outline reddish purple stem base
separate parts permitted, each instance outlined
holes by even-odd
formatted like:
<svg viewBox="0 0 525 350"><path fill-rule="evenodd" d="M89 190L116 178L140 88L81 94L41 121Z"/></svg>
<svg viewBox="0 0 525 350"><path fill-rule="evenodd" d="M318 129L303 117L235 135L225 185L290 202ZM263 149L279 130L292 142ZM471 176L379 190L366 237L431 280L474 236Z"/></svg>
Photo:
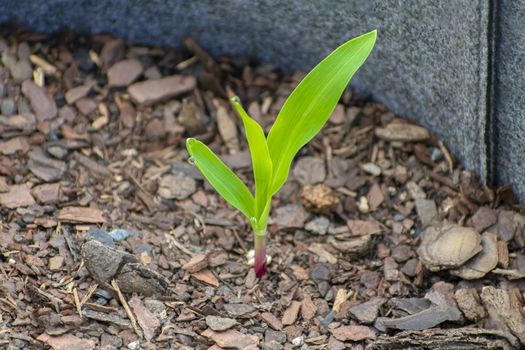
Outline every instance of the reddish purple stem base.
<svg viewBox="0 0 525 350"><path fill-rule="evenodd" d="M267 271L266 262L266 241L265 236L261 236L255 235L254 245L255 255L254 267L255 273L257 278L262 278Z"/></svg>

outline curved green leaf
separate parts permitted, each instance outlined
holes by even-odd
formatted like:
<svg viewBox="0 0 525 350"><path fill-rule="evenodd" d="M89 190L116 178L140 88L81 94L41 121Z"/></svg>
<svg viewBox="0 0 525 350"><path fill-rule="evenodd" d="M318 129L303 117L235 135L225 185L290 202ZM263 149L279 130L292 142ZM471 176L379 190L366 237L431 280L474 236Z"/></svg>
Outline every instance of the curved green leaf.
<svg viewBox="0 0 525 350"><path fill-rule="evenodd" d="M250 218L254 216L254 198L244 183L205 145L201 142L190 137L186 142L187 149L194 163L208 181L223 198L234 207L242 212L246 216Z"/></svg>
<svg viewBox="0 0 525 350"><path fill-rule="evenodd" d="M268 135L268 146L273 165L273 181L270 192L272 195L278 191L287 179L292 160L298 151L317 134L326 122L352 77L358 69L365 61L374 46L376 38L376 31L374 30L351 40L339 47L316 66L301 82L294 90L286 101Z"/></svg>
<svg viewBox="0 0 525 350"><path fill-rule="evenodd" d="M239 98L236 96L230 99L232 104L241 118L243 122L250 150L255 184L255 211L257 219L260 219L266 205L269 199L269 188L272 177L272 164L264 132L261 126L247 114L240 103Z"/></svg>

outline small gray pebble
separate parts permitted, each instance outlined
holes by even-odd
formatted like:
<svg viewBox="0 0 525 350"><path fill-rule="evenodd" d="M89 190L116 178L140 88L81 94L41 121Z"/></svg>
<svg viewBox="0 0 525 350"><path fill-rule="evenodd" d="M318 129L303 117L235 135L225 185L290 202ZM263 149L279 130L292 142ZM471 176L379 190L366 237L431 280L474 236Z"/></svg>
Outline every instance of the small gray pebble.
<svg viewBox="0 0 525 350"><path fill-rule="evenodd" d="M15 114L16 112L16 105L14 101L14 100L8 98L3 100L2 101L0 105L1 114L5 116L10 116Z"/></svg>

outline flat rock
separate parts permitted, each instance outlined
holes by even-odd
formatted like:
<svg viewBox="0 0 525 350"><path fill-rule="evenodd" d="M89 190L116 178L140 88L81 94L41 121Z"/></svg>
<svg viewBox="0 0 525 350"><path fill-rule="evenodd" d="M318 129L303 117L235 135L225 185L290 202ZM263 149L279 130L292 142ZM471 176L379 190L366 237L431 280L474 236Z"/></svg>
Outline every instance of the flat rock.
<svg viewBox="0 0 525 350"><path fill-rule="evenodd" d="M469 227L464 227L454 224L446 224L442 226L427 228L423 234L423 238L418 251L419 256L424 265L431 271L438 271L442 269L453 268L458 268L482 250L481 242L481 238L478 232Z"/></svg>
<svg viewBox="0 0 525 350"><path fill-rule="evenodd" d="M36 339L50 346L54 350L91 350L95 349L95 341L90 339L85 339L79 338L71 334L65 334L58 336L51 336L46 333L43 333Z"/></svg>
<svg viewBox="0 0 525 350"><path fill-rule="evenodd" d="M64 261L64 257L62 256L54 256L49 259L49 263L48 266L51 271L56 271L60 270L63 266Z"/></svg>
<svg viewBox="0 0 525 350"><path fill-rule="evenodd" d="M122 268L116 278L116 281L122 291L126 293L137 293L147 296L159 294L163 294L167 292L168 281L163 276L156 272L139 263L126 263Z"/></svg>
<svg viewBox="0 0 525 350"><path fill-rule="evenodd" d="M382 231L381 226L376 221L370 220L347 220L347 224L352 234L358 236L365 235L369 235L379 233Z"/></svg>
<svg viewBox="0 0 525 350"><path fill-rule="evenodd" d="M10 68L10 72L16 82L19 82L26 81L32 78L33 69L29 61L25 59L23 59L18 61L14 64L9 67Z"/></svg>
<svg viewBox="0 0 525 350"><path fill-rule="evenodd" d="M100 283L110 283L122 266L127 263L135 263L139 261L134 255L118 250L109 247L96 240L90 240L82 245L81 253L84 260L85 266L95 280Z"/></svg>
<svg viewBox="0 0 525 350"><path fill-rule="evenodd" d="M460 288L455 291L455 298L458 306L465 316L468 319L474 322L478 322L479 321L486 317L487 313L485 309L481 304L481 300L475 288Z"/></svg>
<svg viewBox="0 0 525 350"><path fill-rule="evenodd" d="M350 237L343 240L339 240L335 238L330 236L328 239L328 243L336 249L344 253L350 257L360 257L364 255L370 251L373 242L372 235L361 235L363 236Z"/></svg>
<svg viewBox="0 0 525 350"><path fill-rule="evenodd" d="M384 202L385 198L382 190L380 186L376 183L374 183L371 187L367 195L367 197L369 204L371 210L374 211Z"/></svg>
<svg viewBox="0 0 525 350"><path fill-rule="evenodd" d="M331 278L331 270L329 264L323 263L317 263L312 266L312 267L309 275L312 280L316 282L323 281L329 281Z"/></svg>
<svg viewBox="0 0 525 350"><path fill-rule="evenodd" d="M0 124L1 124L7 127L7 129L22 130L30 131L35 129L36 123L36 118L34 114L28 113L20 114L9 116L10 117L0 115Z"/></svg>
<svg viewBox="0 0 525 350"><path fill-rule="evenodd" d="M224 331L229 329L237 325L237 321L233 319L229 318L222 317L210 315L206 316L206 324L214 331Z"/></svg>
<svg viewBox="0 0 525 350"><path fill-rule="evenodd" d="M303 157L298 160L293 170L293 173L296 179L303 185L310 185L318 183L322 183L326 178L325 162L321 158L306 156L308 157Z"/></svg>
<svg viewBox="0 0 525 350"><path fill-rule="evenodd" d="M343 326L336 328L331 331L332 335L339 341L361 341L367 339L375 339L376 335L372 328L366 326L356 325L349 325L347 326Z"/></svg>
<svg viewBox="0 0 525 350"><path fill-rule="evenodd" d="M65 162L53 159L46 156L40 153L32 152L29 157L28 166L29 170L35 175L41 179L47 182L52 182L60 180L66 171L67 170L67 166Z"/></svg>
<svg viewBox="0 0 525 350"><path fill-rule="evenodd" d="M106 70L114 64L123 58L125 54L126 46L122 40L118 39L114 39L105 43L100 53L100 61L102 69Z"/></svg>
<svg viewBox="0 0 525 350"><path fill-rule="evenodd" d="M160 322L154 314L149 310L144 305L141 299L134 295L129 301L129 305L137 319L137 322L144 332L144 336L148 342L149 341L152 340L158 331L160 327Z"/></svg>
<svg viewBox="0 0 525 350"><path fill-rule="evenodd" d="M29 80L25 80L22 85L22 91L29 100L32 108L36 116L39 121L43 121L48 120L56 116L58 112L56 104L54 100L50 94L43 88L37 85L33 82Z"/></svg>
<svg viewBox="0 0 525 350"><path fill-rule="evenodd" d="M308 213L304 210L302 206L292 204L290 205L282 206L276 209L273 216L270 218L269 223L276 224L281 227L286 228L290 228L295 227L302 228L305 222L308 217Z"/></svg>
<svg viewBox="0 0 525 350"><path fill-rule="evenodd" d="M87 96L93 85L91 84L88 84L84 85L78 86L68 90L65 94L65 98L67 103L70 105L74 104L78 100Z"/></svg>
<svg viewBox="0 0 525 350"><path fill-rule="evenodd" d="M91 223L95 224L100 223L105 223L106 219L104 218L103 214L99 209L92 207L66 207L61 209L58 215L58 219L63 222L80 223Z"/></svg>
<svg viewBox="0 0 525 350"><path fill-rule="evenodd" d="M497 236L493 233L485 232L481 237L482 251L475 256L458 269L449 271L451 274L468 280L481 278L496 267L498 263L498 247Z"/></svg>
<svg viewBox="0 0 525 350"><path fill-rule="evenodd" d="M143 71L143 67L140 61L134 58L130 58L116 63L109 68L107 72L108 81L108 85L114 87L126 87L132 83L141 75Z"/></svg>
<svg viewBox="0 0 525 350"><path fill-rule="evenodd" d="M254 307L248 304L237 303L233 303L231 304L226 304L225 303L224 308L228 314L229 315L233 317L240 317L245 316L245 315L255 311Z"/></svg>
<svg viewBox="0 0 525 350"><path fill-rule="evenodd" d="M299 311L301 307L301 302L297 301L292 301L291 305L287 308L283 314L282 320L282 324L285 326L294 324L299 314Z"/></svg>
<svg viewBox="0 0 525 350"><path fill-rule="evenodd" d="M467 223L474 228L477 232L482 232L489 227L493 225L497 222L497 215L496 210L486 207L480 207L473 216L469 219Z"/></svg>
<svg viewBox="0 0 525 350"><path fill-rule="evenodd" d="M384 127L380 127L375 129L375 134L378 138L389 141L396 141L411 142L422 141L428 139L430 135L428 131L424 128L416 125L405 123L391 123Z"/></svg>
<svg viewBox="0 0 525 350"><path fill-rule="evenodd" d="M238 331L234 330L229 330L222 332L216 332L210 329L208 329L200 335L212 339L217 345L223 348L231 348L241 350L254 350L258 349L259 338L255 335L244 334Z"/></svg>
<svg viewBox="0 0 525 350"><path fill-rule="evenodd" d="M78 109L80 113L86 116L87 116L96 110L97 106L98 106L97 102L93 99L88 97L85 97L78 99L75 103L76 108Z"/></svg>
<svg viewBox="0 0 525 350"><path fill-rule="evenodd" d="M185 128L189 136L192 136L204 133L207 130L203 121L203 113L196 104L192 98L183 98L182 105L180 111L177 117L177 121Z"/></svg>
<svg viewBox="0 0 525 350"><path fill-rule="evenodd" d="M208 262L207 255L205 254L197 254L192 257L187 263L182 266L183 269L189 273L194 273L202 270L208 267Z"/></svg>
<svg viewBox="0 0 525 350"><path fill-rule="evenodd" d="M427 227L431 224L438 218L438 214L436 205L434 200L418 198L415 201L416 209L419 218L423 227Z"/></svg>
<svg viewBox="0 0 525 350"><path fill-rule="evenodd" d="M525 227L525 217L522 215L509 210L503 210L499 213L495 229L500 239L504 241L509 241L513 239L516 233L521 230Z"/></svg>
<svg viewBox="0 0 525 350"><path fill-rule="evenodd" d="M46 204L53 204L59 202L60 183L52 183L48 184L44 184L33 187L31 191L33 195L39 203Z"/></svg>
<svg viewBox="0 0 525 350"><path fill-rule="evenodd" d="M159 184L158 193L160 196L166 199L174 199L181 200L187 198L195 192L197 188L196 181L192 178L180 172L176 172L176 173L164 175L161 179Z"/></svg>
<svg viewBox="0 0 525 350"><path fill-rule="evenodd" d="M386 298L376 298L358 305L352 306L349 310L350 315L356 319L359 323L366 324L372 324L376 319L379 312L379 308L386 302Z"/></svg>
<svg viewBox="0 0 525 350"><path fill-rule="evenodd" d="M15 137L4 142L0 142L0 154L9 155L13 155L17 153L21 153L23 154L27 153L30 149L30 145L26 137Z"/></svg>
<svg viewBox="0 0 525 350"><path fill-rule="evenodd" d="M190 91L194 89L196 85L196 79L192 76L173 75L173 76L168 77L156 80L150 80L133 84L134 85L129 86L128 91L132 99L137 103L143 105L149 105L169 99L176 96Z"/></svg>
<svg viewBox="0 0 525 350"><path fill-rule="evenodd" d="M85 239L86 242L90 240L95 240L99 242L108 247L112 247L112 249L115 245L113 237L109 235L106 231L101 229L97 227L91 227L86 234Z"/></svg>
<svg viewBox="0 0 525 350"><path fill-rule="evenodd" d="M219 103L214 100L215 109L216 109L215 116L216 114L217 128L219 133L224 143L228 149L230 154L235 154L239 152L240 148L237 130L237 127L235 121L231 116L228 111L223 105Z"/></svg>
<svg viewBox="0 0 525 350"><path fill-rule="evenodd" d="M320 216L309 222L305 224L305 229L309 232L319 235L325 235L328 231L330 224L330 220L324 216Z"/></svg>
<svg viewBox="0 0 525 350"><path fill-rule="evenodd" d="M261 315L262 320L268 324L269 326L275 330L282 330L283 326L281 322L276 316L269 312L262 312Z"/></svg>
<svg viewBox="0 0 525 350"><path fill-rule="evenodd" d="M8 192L0 193L0 203L1 205L11 209L28 206L34 205L36 203L34 199L31 194L30 188L24 184L14 185L10 187Z"/></svg>
<svg viewBox="0 0 525 350"><path fill-rule="evenodd" d="M208 269L204 269L202 270L191 274L192 277L202 282L217 288L218 286L219 288L219 281L215 275Z"/></svg>

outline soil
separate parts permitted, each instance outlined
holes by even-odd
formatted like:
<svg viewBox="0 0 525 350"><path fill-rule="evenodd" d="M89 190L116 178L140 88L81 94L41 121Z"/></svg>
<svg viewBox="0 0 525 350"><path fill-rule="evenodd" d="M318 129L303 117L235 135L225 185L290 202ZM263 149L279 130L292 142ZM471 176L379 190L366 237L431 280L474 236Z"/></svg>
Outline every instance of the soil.
<svg viewBox="0 0 525 350"><path fill-rule="evenodd" d="M252 184L251 164L242 125L227 101L229 96L238 95L251 116L268 131L285 100L305 73L286 75L270 65L260 65L241 57L225 57L216 61L189 38L182 49L134 46L104 35L82 38L68 32L47 36L11 27L0 30L0 348L13 349L391 349L512 349L525 345L523 306L525 267L525 219L509 188L487 188L459 165L436 135L388 111L384 106L347 91L321 133L298 154L288 181L274 199L268 236L268 273L259 281L250 265L253 261L253 237L246 219L222 200L189 162L184 142L187 136L196 137L210 146L247 184Z"/></svg>

